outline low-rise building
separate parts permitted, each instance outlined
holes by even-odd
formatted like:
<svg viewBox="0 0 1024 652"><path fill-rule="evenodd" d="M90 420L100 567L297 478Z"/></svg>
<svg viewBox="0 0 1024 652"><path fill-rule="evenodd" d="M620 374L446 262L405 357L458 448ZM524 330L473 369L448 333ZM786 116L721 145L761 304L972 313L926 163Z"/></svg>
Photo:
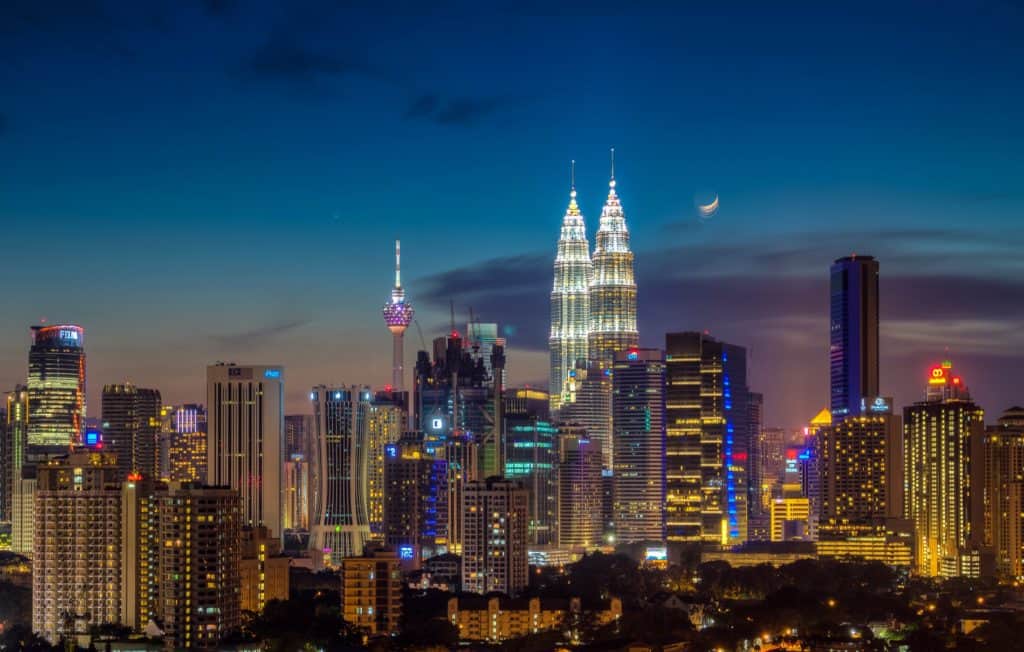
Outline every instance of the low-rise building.
<svg viewBox="0 0 1024 652"><path fill-rule="evenodd" d="M342 584L341 589L342 613L343 619L371 635L397 634L401 609L402 576L400 571L398 554L388 549L369 550L361 557L347 557L342 560Z"/></svg>
<svg viewBox="0 0 1024 652"><path fill-rule="evenodd" d="M491 597L463 596L450 598L448 605L448 621L458 629L460 641L484 641L495 643L555 629L573 626L583 613L580 598L562 599L515 599L503 597ZM596 614L599 626L610 623L621 617L622 611L621 600L612 597L606 608Z"/></svg>
<svg viewBox="0 0 1024 652"><path fill-rule="evenodd" d="M270 537L270 531L265 527L242 527L240 572L241 578L241 610L260 613L270 600L287 600L289 596L289 576L290 558L276 554L281 548L280 539Z"/></svg>

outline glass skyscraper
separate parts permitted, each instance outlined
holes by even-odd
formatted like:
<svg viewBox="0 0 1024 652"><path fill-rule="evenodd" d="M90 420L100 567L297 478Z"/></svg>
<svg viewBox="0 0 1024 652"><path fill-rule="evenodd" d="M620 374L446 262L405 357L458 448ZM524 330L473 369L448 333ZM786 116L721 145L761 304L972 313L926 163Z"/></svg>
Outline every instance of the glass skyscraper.
<svg viewBox="0 0 1024 652"><path fill-rule="evenodd" d="M613 511L616 540L621 543L664 540L665 526L664 512L665 490L665 362L663 353L656 349L630 349L615 354L613 370L613 440L614 444Z"/></svg>
<svg viewBox="0 0 1024 652"><path fill-rule="evenodd" d="M831 413L835 420L850 414L856 415L867 411L866 401L871 403L879 394L879 263L872 256L853 256L836 259L831 268L830 293L830 341Z"/></svg>
<svg viewBox="0 0 1024 652"><path fill-rule="evenodd" d="M742 347L725 343L697 331L666 334L666 520L667 538L671 541L697 541L733 545L747 541L748 468L749 464L748 390L746 378L746 350Z"/></svg>
<svg viewBox="0 0 1024 652"><path fill-rule="evenodd" d="M69 446L79 441L83 432L86 412L85 393L85 371L84 328L73 324L33 325L27 382L30 418L28 426L28 445Z"/></svg>

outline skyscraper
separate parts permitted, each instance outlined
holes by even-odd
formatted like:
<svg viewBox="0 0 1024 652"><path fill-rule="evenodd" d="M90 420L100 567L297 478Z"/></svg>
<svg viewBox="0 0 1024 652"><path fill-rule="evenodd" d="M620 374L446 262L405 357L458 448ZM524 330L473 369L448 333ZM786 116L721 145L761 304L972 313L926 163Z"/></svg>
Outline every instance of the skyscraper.
<svg viewBox="0 0 1024 652"><path fill-rule="evenodd" d="M749 450L747 418L746 350L742 347L719 341L708 335L695 332L666 334L666 519L667 539L675 541L700 541L733 545L747 540L747 471Z"/></svg>
<svg viewBox="0 0 1024 652"><path fill-rule="evenodd" d="M624 543L665 540L665 388L666 368L664 356L660 350L632 348L615 354L613 370L613 441L615 446L613 485L613 510L616 541Z"/></svg>
<svg viewBox="0 0 1024 652"><path fill-rule="evenodd" d="M405 301L405 292L401 285L400 272L400 241L396 240L395 245L395 285L392 291L390 300L384 307L382 312L387 326L393 337L392 388L400 393L404 388L404 333L413 318L414 310L411 304Z"/></svg>
<svg viewBox="0 0 1024 652"><path fill-rule="evenodd" d="M830 332L831 412L833 419L839 419L849 414L860 414L866 410L865 401L870 401L879 395L879 263L872 256L853 256L836 259L831 268L830 297L831 318Z"/></svg>
<svg viewBox="0 0 1024 652"><path fill-rule="evenodd" d="M494 382L496 378L491 358L496 346L501 346L504 351L507 347L507 339L498 335L499 327L497 323L470 322L466 326L467 344L474 356L480 357L483 361L487 376ZM507 370L503 369L501 374L502 385L507 387Z"/></svg>
<svg viewBox="0 0 1024 652"><path fill-rule="evenodd" d="M184 483L171 483L170 488L156 497L156 575L159 584L156 591L155 610L165 633L165 642L171 649L218 649L220 641L239 626L241 614L240 547L240 501L238 492L222 487L206 487Z"/></svg>
<svg viewBox="0 0 1024 652"><path fill-rule="evenodd" d="M106 452L115 454L118 468L123 475L134 472L153 478L159 478L158 438L160 431L162 402L159 390L139 388L129 383L104 385L102 397L102 421L103 441Z"/></svg>
<svg viewBox="0 0 1024 652"><path fill-rule="evenodd" d="M386 446L399 440L408 427L408 392L386 391L377 391L366 411L366 440L368 464L367 483L368 516L371 533L376 539L381 537L383 530L384 491L384 471Z"/></svg>
<svg viewBox="0 0 1024 652"><path fill-rule="evenodd" d="M904 467L906 492L904 506L905 516L913 522L915 530L915 562L917 573L927 577L977 576L980 570L977 549L983 539L983 447L984 429L982 409L972 402L966 386L960 377L952 375L952 364L944 363L932 368L928 378L928 399L904 408Z"/></svg>
<svg viewBox="0 0 1024 652"><path fill-rule="evenodd" d="M282 532L282 501L284 370L279 366L259 366L218 363L207 367L208 446L207 485L230 487L241 493L241 524L246 525L264 525L277 535Z"/></svg>
<svg viewBox="0 0 1024 652"><path fill-rule="evenodd" d="M1000 578L1010 580L1024 575L1024 408L1012 407L1003 413L996 425L986 428L984 444L984 545L994 550L996 570Z"/></svg>
<svg viewBox="0 0 1024 652"><path fill-rule="evenodd" d="M866 411L856 415L850 415L818 430L815 449L821 481L819 537L833 538L885 532L885 519L901 518L903 508L902 427L900 416L891 414L891 399L877 397Z"/></svg>
<svg viewBox="0 0 1024 652"><path fill-rule="evenodd" d="M505 416L506 448L504 477L522 482L528 493L528 544L533 545L547 545L557 542L557 483L558 449L557 443L558 427L530 413L512 413Z"/></svg>
<svg viewBox="0 0 1024 652"><path fill-rule="evenodd" d="M29 354L28 393L30 419L28 427L28 443L34 445L56 445L69 446L78 442L84 429L86 411L85 394L85 370L84 329L79 326L70 324L32 326L32 343Z"/></svg>
<svg viewBox="0 0 1024 652"><path fill-rule="evenodd" d="M580 432L573 432L571 428L565 428L559 439L561 450L560 457L558 491L558 543L560 547L586 552L600 546L604 523L601 518L602 498L600 449Z"/></svg>
<svg viewBox="0 0 1024 652"><path fill-rule="evenodd" d="M483 594L496 591L514 595L525 588L528 583L527 544L528 495L526 490L520 483L495 477L466 484L464 497L463 549L462 558L462 586L464 591Z"/></svg>
<svg viewBox="0 0 1024 652"><path fill-rule="evenodd" d="M310 396L313 406L315 433L313 452L311 456L313 500L311 523L310 548L324 552L325 564L338 567L342 558L361 554L370 534L367 493L368 451L366 441L365 422L371 396L370 388L355 386L350 387L319 385L312 389Z"/></svg>
<svg viewBox="0 0 1024 652"><path fill-rule="evenodd" d="M285 432L285 456L290 457L294 454L300 454L306 458L310 456L311 444L315 430L313 418L311 414L301 414L297 415L288 415L284 416Z"/></svg>
<svg viewBox="0 0 1024 652"><path fill-rule="evenodd" d="M83 621L87 626L121 622L122 617L123 585L122 493L121 480L113 455L96 453L75 453L61 460L41 465L38 470L34 535L32 628L52 643L83 629L75 621Z"/></svg>
<svg viewBox="0 0 1024 652"><path fill-rule="evenodd" d="M179 406L164 408L165 429L169 430L168 465L168 476L170 480L184 482L204 482L207 476L207 410L200 404L184 404Z"/></svg>
<svg viewBox="0 0 1024 652"><path fill-rule="evenodd" d="M616 183L614 175L614 148L608 197L601 213L592 260L592 275L589 292L590 302L590 325L588 333L588 354L590 359L595 360L604 368L611 367L614 353L638 346L637 315L636 311L637 289L634 277L634 257L630 247L630 237L621 203L616 193Z"/></svg>
<svg viewBox="0 0 1024 652"><path fill-rule="evenodd" d="M27 391L24 386L17 386L14 390L6 394L6 403L3 415L3 424L0 430L4 440L1 447L3 452L2 471L0 478L0 490L3 507L0 511L0 520L13 522L15 510L14 497L21 474L21 469L25 462L25 450L27 443L27 428L28 410Z"/></svg>
<svg viewBox="0 0 1024 652"><path fill-rule="evenodd" d="M600 440L606 470L610 472L614 465L614 447L611 437L611 379L606 372L612 366L615 352L637 347L639 342L637 326L637 290L634 274L634 256L630 248L630 237L621 203L616 193L616 183L614 173L614 148L611 152L611 178L609 184L609 193L601 213L592 260L592 275L589 292L590 314L588 337L588 356L600 372L589 371L588 378L597 394L598 415L604 420L603 426L591 433L591 437Z"/></svg>
<svg viewBox="0 0 1024 652"><path fill-rule="evenodd" d="M447 463L426 453L421 441L411 438L386 445L384 476L384 500L383 541L398 552L404 560L422 560L446 552L448 540L448 474Z"/></svg>
<svg viewBox="0 0 1024 652"><path fill-rule="evenodd" d="M588 358L588 338L590 314L590 300L589 296L592 268L584 219L576 201L576 193L573 177L568 208L563 218L554 266L554 282L551 294L551 327L549 339L550 361L549 398L552 411L558 411L564 403L572 400L568 392L570 377L579 362Z"/></svg>

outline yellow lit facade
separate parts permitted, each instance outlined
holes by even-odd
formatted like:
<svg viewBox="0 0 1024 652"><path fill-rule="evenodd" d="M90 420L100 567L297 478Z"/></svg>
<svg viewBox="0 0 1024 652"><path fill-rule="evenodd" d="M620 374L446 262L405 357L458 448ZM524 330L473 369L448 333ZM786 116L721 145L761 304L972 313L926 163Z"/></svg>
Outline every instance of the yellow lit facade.
<svg viewBox="0 0 1024 652"><path fill-rule="evenodd" d="M345 620L372 635L397 634L401 612L402 578L397 554L390 550L374 550L361 557L347 557L341 561L341 585L342 615Z"/></svg>
<svg viewBox="0 0 1024 652"><path fill-rule="evenodd" d="M996 572L1002 579L1016 579L1024 577L1024 409L1014 408L1009 410L999 419L998 425L986 429L984 444L984 545L992 549L995 557Z"/></svg>
<svg viewBox="0 0 1024 652"><path fill-rule="evenodd" d="M977 555L970 551L981 543L983 532L983 410L970 400L965 387L943 393L935 390L932 377L929 381L929 400L907 407L904 412L905 485L906 489L905 513L915 526L915 566L918 573L929 577L973 574Z"/></svg>
<svg viewBox="0 0 1024 652"><path fill-rule="evenodd" d="M809 539L809 530L810 504L808 499L803 497L787 497L774 500L771 505L770 518L770 541L777 542L795 539L804 540ZM797 533L789 535L787 524L795 524Z"/></svg>
<svg viewBox="0 0 1024 652"><path fill-rule="evenodd" d="M240 570L241 586L241 610L260 613L270 600L287 600L289 596L289 574L290 558L275 554L281 548L280 539L270 537L266 527L246 527L242 529Z"/></svg>
<svg viewBox="0 0 1024 652"><path fill-rule="evenodd" d="M448 602L448 621L459 630L459 641L496 643L560 628L578 619L582 614L580 599L553 600L534 598L527 599L454 597ZM597 613L595 619L598 626L609 624L620 618L622 614L621 600L611 597L607 608Z"/></svg>

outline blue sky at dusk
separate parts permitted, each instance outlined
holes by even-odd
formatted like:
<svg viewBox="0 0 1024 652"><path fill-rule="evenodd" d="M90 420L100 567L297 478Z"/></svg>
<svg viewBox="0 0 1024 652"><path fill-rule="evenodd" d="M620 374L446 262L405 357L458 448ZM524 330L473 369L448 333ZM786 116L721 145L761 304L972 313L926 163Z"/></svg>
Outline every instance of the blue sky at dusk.
<svg viewBox="0 0 1024 652"><path fill-rule="evenodd" d="M161 389L167 402L203 401L205 364L218 360L286 365L290 411L303 411L309 385L324 382L384 384L390 373L390 341L379 312L392 284L392 240L403 239L403 277L426 339L441 333L454 299L461 328L469 311L507 326L512 382L544 382L551 264L568 190L569 159L577 159L577 189L592 238L607 189L609 147L616 147L616 175L637 258L641 342L657 347L666 330L701 329L750 348L752 387L765 393L769 425L798 426L827 402L827 274L831 259L854 252L881 259L883 391L902 405L918 398L927 366L948 355L991 417L1024 398L1017 380L1024 358L1024 123L1024 9L1012 2L835 3L679 3L389 3L385 13L372 3L200 1L136 3L7 0L0 7L0 186L5 307L0 325L0 383L24 382L31 323L67 320L86 327L90 415L98 416L101 385L126 380ZM694 202L718 193L722 208L711 220L698 221ZM411 362L420 339L411 328L405 349Z"/></svg>

